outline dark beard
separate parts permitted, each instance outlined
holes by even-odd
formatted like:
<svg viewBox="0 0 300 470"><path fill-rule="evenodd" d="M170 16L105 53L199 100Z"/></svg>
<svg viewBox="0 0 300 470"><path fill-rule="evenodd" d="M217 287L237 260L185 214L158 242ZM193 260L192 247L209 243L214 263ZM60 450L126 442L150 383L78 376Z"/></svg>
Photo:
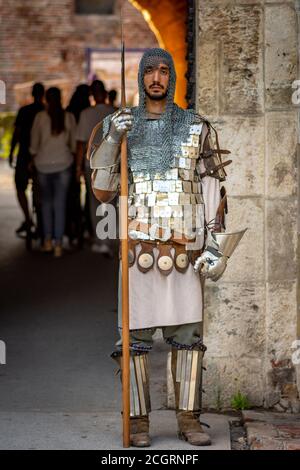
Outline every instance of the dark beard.
<svg viewBox="0 0 300 470"><path fill-rule="evenodd" d="M168 91L167 91L161 95L160 96L156 95L154 96L150 94L150 93L145 90L145 93L148 97L149 98L154 101L159 101L164 100L167 96Z"/></svg>

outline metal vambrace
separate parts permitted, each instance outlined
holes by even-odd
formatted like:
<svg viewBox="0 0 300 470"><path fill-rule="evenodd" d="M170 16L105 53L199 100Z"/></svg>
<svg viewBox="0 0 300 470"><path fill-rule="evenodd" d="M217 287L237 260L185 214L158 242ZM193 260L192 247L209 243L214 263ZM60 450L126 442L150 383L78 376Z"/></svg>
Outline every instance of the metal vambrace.
<svg viewBox="0 0 300 470"><path fill-rule="evenodd" d="M174 385L176 411L182 410L187 411L201 411L202 393L202 363L204 352L204 350L183 350L172 348L172 355L171 366Z"/></svg>
<svg viewBox="0 0 300 470"><path fill-rule="evenodd" d="M112 191L117 192L119 187L120 175L119 171L120 153L120 144L109 141L104 138L98 148L92 153L90 160L90 166L93 171L92 185L96 189L107 191Z"/></svg>
<svg viewBox="0 0 300 470"><path fill-rule="evenodd" d="M130 416L132 417L147 416L151 410L149 383L149 373L148 354L130 355ZM121 354L113 353L112 356L117 362L122 372L122 358Z"/></svg>

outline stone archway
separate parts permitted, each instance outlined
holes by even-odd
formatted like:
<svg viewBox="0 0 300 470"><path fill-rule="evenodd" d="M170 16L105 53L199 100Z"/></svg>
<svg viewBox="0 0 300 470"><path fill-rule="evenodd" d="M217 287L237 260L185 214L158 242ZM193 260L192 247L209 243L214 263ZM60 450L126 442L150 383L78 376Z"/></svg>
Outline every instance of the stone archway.
<svg viewBox="0 0 300 470"><path fill-rule="evenodd" d="M187 8L187 0L177 0L175 3L174 0L129 0L131 4L140 10L149 26L154 33L160 45L171 53L174 59L177 76L177 82L175 98L176 103L183 107L187 106L185 95L186 95L187 81L185 76L187 68L186 55L186 30Z"/></svg>

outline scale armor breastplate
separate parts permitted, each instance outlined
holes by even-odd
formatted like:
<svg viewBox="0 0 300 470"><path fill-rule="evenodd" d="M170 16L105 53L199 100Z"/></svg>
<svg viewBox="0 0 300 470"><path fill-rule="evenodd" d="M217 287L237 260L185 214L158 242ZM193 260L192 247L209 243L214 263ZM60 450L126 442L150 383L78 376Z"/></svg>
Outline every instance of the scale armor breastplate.
<svg viewBox="0 0 300 470"><path fill-rule="evenodd" d="M173 127L172 160L167 170L161 171L162 165L164 130L164 123L159 120L149 120L144 123L142 135L135 131L128 133L129 165L130 169L129 206L128 213L130 222L129 229L130 238L149 240L160 238L157 234L155 228L162 227L169 236L176 234L190 240L194 239L196 234L200 236L204 234L204 209L200 171L199 155L200 147L200 139L203 123L197 115L185 112L187 117L186 122L175 122ZM155 230L149 231L150 227Z"/></svg>

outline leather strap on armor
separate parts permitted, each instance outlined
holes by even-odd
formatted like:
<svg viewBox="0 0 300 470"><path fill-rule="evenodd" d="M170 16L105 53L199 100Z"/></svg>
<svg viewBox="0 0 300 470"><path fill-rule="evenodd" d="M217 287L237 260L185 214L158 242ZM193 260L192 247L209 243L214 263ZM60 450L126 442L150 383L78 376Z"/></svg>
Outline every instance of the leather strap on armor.
<svg viewBox="0 0 300 470"><path fill-rule="evenodd" d="M206 171L200 173L200 177L210 176L218 179L221 181L225 181L227 175L224 169L224 167L230 164L233 160L229 160L223 163L221 155L230 153L230 151L221 149L219 143L218 134L216 130L208 121L205 121L206 127L205 131L203 133L202 143L200 153L200 157L204 164ZM211 133L210 129L214 130L216 148L214 148L211 139Z"/></svg>
<svg viewBox="0 0 300 470"><path fill-rule="evenodd" d="M171 252L172 246L171 244L158 244L157 246L159 253L157 260L157 266L162 275L168 276L173 270L174 262Z"/></svg>
<svg viewBox="0 0 300 470"><path fill-rule="evenodd" d="M154 262L153 246L144 242L141 242L141 250L138 256L137 262L137 266L140 271L144 273L146 273L151 269L153 268Z"/></svg>

